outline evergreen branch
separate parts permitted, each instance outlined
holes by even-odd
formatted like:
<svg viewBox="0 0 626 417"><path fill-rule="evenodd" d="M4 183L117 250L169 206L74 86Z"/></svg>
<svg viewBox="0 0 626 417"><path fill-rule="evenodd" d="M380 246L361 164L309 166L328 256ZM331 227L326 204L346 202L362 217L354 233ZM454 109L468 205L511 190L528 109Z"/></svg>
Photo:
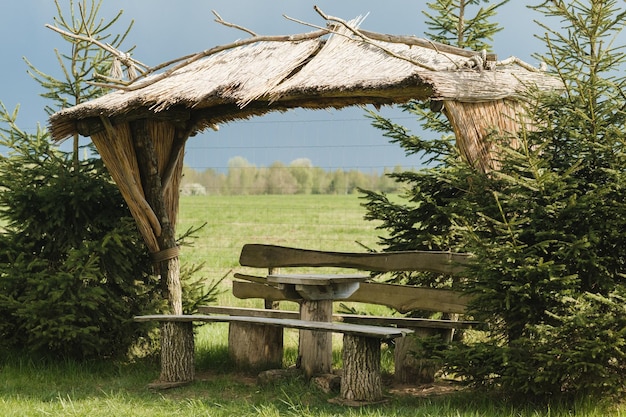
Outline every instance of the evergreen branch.
<svg viewBox="0 0 626 417"><path fill-rule="evenodd" d="M91 43L96 45L102 49L108 52L119 60L128 67L132 66L144 69L139 71L144 75L149 68L148 66L133 58L128 54L120 51L108 44L103 43L93 37L81 35L76 33L71 33L49 24L44 26L66 37Z"/></svg>

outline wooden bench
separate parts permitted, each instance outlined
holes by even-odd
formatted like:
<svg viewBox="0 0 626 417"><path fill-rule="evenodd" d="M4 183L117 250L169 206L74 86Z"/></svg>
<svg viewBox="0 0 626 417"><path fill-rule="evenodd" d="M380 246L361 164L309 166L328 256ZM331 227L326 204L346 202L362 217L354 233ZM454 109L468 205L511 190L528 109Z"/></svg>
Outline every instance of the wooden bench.
<svg viewBox="0 0 626 417"><path fill-rule="evenodd" d="M248 244L242 248L240 260L242 266L268 269L269 275L261 276L238 273L234 277L243 281L233 281L233 294L240 299L256 298L265 300L265 309L216 306L200 306L200 313L287 319L303 318L307 315L307 301L291 285L276 285L268 276L276 275L278 268L307 267L317 268L322 267L349 268L365 271L385 272L398 271L428 271L450 274L460 273L469 255L456 253L415 251L403 252L369 253L326 252L270 245ZM338 300L388 306L402 313L418 310L456 314L464 314L469 299L467 295L456 291L372 282L362 282L354 293ZM242 365L260 368L281 366L283 352L283 338L282 329L273 329L250 323L231 322L229 329L229 349L231 357ZM323 320L356 324L409 328L419 335L441 334L449 340L454 329L465 329L479 326L480 322L391 316L370 316L346 314L336 314ZM415 343L410 337L395 340L395 378L401 382L432 379L434 371L422 368L413 354ZM332 360L332 347L328 348L328 341L320 342L320 338L313 338L315 346L303 346L303 331L301 334L299 352L313 351L312 368L304 371L309 374L329 371ZM284 300L293 301L300 305L299 311L276 310L276 302Z"/></svg>
<svg viewBox="0 0 626 417"><path fill-rule="evenodd" d="M241 323L268 326L279 328L291 328L309 331L337 333L343 334L343 349L342 358L344 363L340 394L340 400L354 402L376 402L383 399L383 394L380 367L381 341L404 337L413 331L409 329L342 323L316 322L291 318L273 317L263 317L232 315L199 315L155 315L137 316L133 319L139 322L148 321L171 322L218 322Z"/></svg>

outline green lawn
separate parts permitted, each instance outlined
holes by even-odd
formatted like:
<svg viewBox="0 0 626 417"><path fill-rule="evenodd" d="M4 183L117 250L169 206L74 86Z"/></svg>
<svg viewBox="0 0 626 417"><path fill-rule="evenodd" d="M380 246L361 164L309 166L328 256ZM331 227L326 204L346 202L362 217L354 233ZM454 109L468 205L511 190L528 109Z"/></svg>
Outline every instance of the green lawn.
<svg viewBox="0 0 626 417"><path fill-rule="evenodd" d="M374 229L375 224L362 220L365 212L357 195L297 195L293 196L204 196L182 197L177 229L180 234L190 227L196 227L206 223L205 227L197 233L198 238L191 249L182 251L182 259L193 262L205 261L209 270L219 273L238 266L237 258L242 245L246 243L263 243L304 247L312 249L358 251L364 249L360 244L370 247L376 247L377 237L382 231Z"/></svg>
<svg viewBox="0 0 626 417"><path fill-rule="evenodd" d="M242 246L247 243L263 243L324 250L349 251L363 251L367 248L376 248L379 235L385 231L375 229L375 224L364 220L365 211L357 195L309 195L277 196L198 196L182 197L177 229L180 234L191 228L207 225L196 233L196 238L189 240L193 247L182 247L181 261L196 264L203 264L202 275L212 280L226 276L231 277L233 271L256 273L261 272L239 268L238 259ZM253 301L234 300L225 293L219 302L240 305L256 305ZM230 288L226 279L224 288Z"/></svg>
<svg viewBox="0 0 626 417"><path fill-rule="evenodd" d="M326 394L298 378L270 386L257 386L253 375L243 375L232 370L227 355L227 328L224 323L199 328L196 338L197 381L185 387L157 392L148 390L146 386L157 378L159 373L158 358L150 358L124 363L105 361L96 363L52 362L25 358L17 353L4 354L0 359L0 416L239 416L433 416L538 417L626 415L626 407L607 410L596 404L583 404L573 408L535 408L530 405L517 406L474 392L425 398L413 395L392 395L385 404L360 408L344 407L327 403L336 394ZM198 234L193 246L182 248L182 259L187 262L204 262L203 275L216 280L237 268L239 251L244 243L272 243L316 249L357 251L364 250L361 244L375 249L379 231L363 220L364 211L357 197L351 196L227 196L186 197L182 199L178 229L180 233L192 226L208 223ZM286 335L286 363L295 361L296 334ZM225 303L240 303L226 292L219 301Z"/></svg>
<svg viewBox="0 0 626 417"><path fill-rule="evenodd" d="M0 414L4 417L47 416L87 416L91 417L138 416L154 417L161 416L210 416L214 417L275 416L362 416L503 417L618 416L623 415L623 410L611 410L587 404L565 409L535 408L529 405L519 407L491 399L483 394L467 393L437 397L393 396L384 404L359 408L344 407L327 403L333 395L326 394L298 379L290 380L270 386L258 386L251 377L230 372L212 371L199 365L198 380L186 387L157 392L147 390L146 385L158 376L158 363L149 361L126 364L101 363L79 364L70 362L48 363L4 356L0 361ZM225 356L223 351L215 351L212 357L218 361Z"/></svg>

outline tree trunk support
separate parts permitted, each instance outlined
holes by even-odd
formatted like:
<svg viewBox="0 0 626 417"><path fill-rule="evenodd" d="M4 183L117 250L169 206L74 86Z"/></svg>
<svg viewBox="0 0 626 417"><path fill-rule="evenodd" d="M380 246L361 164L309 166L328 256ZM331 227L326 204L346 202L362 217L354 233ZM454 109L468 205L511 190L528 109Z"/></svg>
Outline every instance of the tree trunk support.
<svg viewBox="0 0 626 417"><path fill-rule="evenodd" d="M435 379L435 374L441 367L439 361L432 359L423 357L417 338L435 336L449 333L452 329L418 328L413 328L415 333L407 337L395 339L394 362L395 367L394 374L394 381L401 383L432 383Z"/></svg>
<svg viewBox="0 0 626 417"><path fill-rule="evenodd" d="M228 347L229 345L229 355L238 368L250 370L265 370L282 368L283 355L284 349L284 329L280 327L246 323L241 323L231 322L229 326ZM264 309L277 309L280 302L266 299L264 302ZM268 275L274 273L279 269L269 268Z"/></svg>
<svg viewBox="0 0 626 417"><path fill-rule="evenodd" d="M332 362L332 333L328 332L318 331L301 330L299 338L299 352L300 366L308 379L318 374L327 374L331 372ZM300 304L300 316L301 320L328 322L332 322L332 300L303 300Z"/></svg>
<svg viewBox="0 0 626 417"><path fill-rule="evenodd" d="M157 253L157 259L165 251L171 250L176 253L172 256L168 256L164 259L158 259L155 266L160 275L164 296L168 301L168 306L171 314L182 314L182 291L180 279L180 265L176 249L175 226L171 223L164 196L164 191L161 177L158 168L158 162L153 142L148 129L146 120L137 120L131 124L134 140L135 150L141 173L142 185L146 199L156 215L161 225L161 232L157 239L161 252ZM193 380L195 374L193 329L191 323L179 323L173 322L163 324L161 328L161 372L159 383L170 384L185 383Z"/></svg>
<svg viewBox="0 0 626 417"><path fill-rule="evenodd" d="M374 338L357 336L345 334L343 338L343 374L341 383L340 398L338 401L349 405L354 404L375 403L383 400L382 380L380 371L381 349L381 340Z"/></svg>
<svg viewBox="0 0 626 417"><path fill-rule="evenodd" d="M281 327L248 323L242 323L230 322L229 327L228 344L230 357L239 369L259 371L271 369L277 369L282 367L283 353L283 328Z"/></svg>

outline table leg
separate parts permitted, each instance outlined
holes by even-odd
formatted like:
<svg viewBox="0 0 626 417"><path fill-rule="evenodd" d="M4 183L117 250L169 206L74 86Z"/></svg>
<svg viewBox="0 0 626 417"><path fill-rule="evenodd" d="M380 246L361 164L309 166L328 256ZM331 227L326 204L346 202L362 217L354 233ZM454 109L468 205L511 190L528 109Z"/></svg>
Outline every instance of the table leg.
<svg viewBox="0 0 626 417"><path fill-rule="evenodd" d="M332 365L332 332L326 332L318 331L300 330L299 349L300 364L307 378L311 378L313 375L330 373ZM332 322L332 300L303 300L300 305L300 318L303 320L328 322Z"/></svg>

